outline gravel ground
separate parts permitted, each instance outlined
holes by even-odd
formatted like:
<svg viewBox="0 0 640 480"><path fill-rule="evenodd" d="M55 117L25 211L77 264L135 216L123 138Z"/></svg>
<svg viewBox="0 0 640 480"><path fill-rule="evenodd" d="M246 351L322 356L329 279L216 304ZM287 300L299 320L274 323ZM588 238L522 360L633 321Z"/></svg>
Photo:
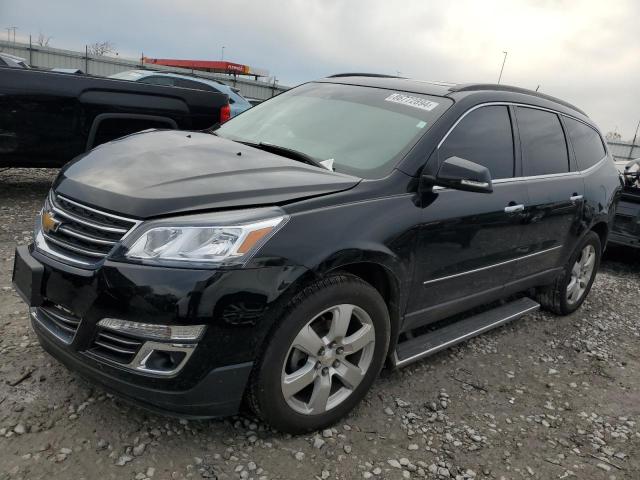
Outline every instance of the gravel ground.
<svg viewBox="0 0 640 480"><path fill-rule="evenodd" d="M382 375L363 403L335 428L296 438L274 432L253 418L244 416L212 421L183 421L166 418L132 407L76 376L43 352L28 324L27 309L10 286L14 245L29 243L34 217L56 172L52 170L14 170L0 171L0 479L37 478L157 478L282 479L525 478L640 479L640 365L638 315L640 308L640 259L630 251L611 251L605 260L592 291L583 307L572 316L560 317L538 312L404 369Z"/></svg>

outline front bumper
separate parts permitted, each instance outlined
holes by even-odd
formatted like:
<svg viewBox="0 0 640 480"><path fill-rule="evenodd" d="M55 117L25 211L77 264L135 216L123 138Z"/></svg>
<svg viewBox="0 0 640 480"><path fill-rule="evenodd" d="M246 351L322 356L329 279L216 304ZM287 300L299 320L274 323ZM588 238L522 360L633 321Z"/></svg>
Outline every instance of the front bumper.
<svg viewBox="0 0 640 480"><path fill-rule="evenodd" d="M69 266L27 247L19 247L16 251L14 286L32 308L32 325L44 349L71 369L128 399L165 413L197 417L226 416L237 412L259 347L274 321L276 306L295 280L307 270L302 267L284 266L234 270L194 270L145 266L106 261L94 271ZM127 369L125 365L99 355L95 347L102 331L98 323L103 317L164 325L206 325L206 330L183 366L175 375L163 376ZM59 332L37 315L51 310L68 316L66 322L76 320L77 324L58 322L63 329ZM70 325L72 333L62 331Z"/></svg>
<svg viewBox="0 0 640 480"><path fill-rule="evenodd" d="M127 381L115 372L109 372L90 362L84 356L77 354L66 348L36 321L31 321L40 343L45 350L69 369L131 402L146 408L166 415L195 418L210 418L236 414L240 406L243 394L253 363L249 362L213 369L193 387L186 390L174 391L142 385L138 382Z"/></svg>

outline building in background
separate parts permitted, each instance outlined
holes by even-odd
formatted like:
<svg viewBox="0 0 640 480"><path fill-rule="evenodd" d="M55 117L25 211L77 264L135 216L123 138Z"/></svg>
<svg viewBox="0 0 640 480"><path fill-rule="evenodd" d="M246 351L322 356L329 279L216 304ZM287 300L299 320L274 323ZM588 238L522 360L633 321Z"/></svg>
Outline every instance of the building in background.
<svg viewBox="0 0 640 480"><path fill-rule="evenodd" d="M101 76L108 76L124 71L144 68L160 71L187 74L193 73L195 69L157 64L144 63L141 58L135 59L127 59L120 56L116 57L104 55L91 55L86 47L83 51L76 51L60 49L32 44L0 40L0 52L25 59L27 64L35 68L51 69L55 68L78 69L87 74ZM234 88L238 89L243 97L261 100L268 99L288 89L288 87L280 85L274 79L270 79L264 75L267 71L229 62L221 62L230 64L232 69L237 69L236 75L229 75L229 69L224 73L202 70L198 71L199 76L224 82ZM247 68L248 74L238 74L241 66L243 71Z"/></svg>
<svg viewBox="0 0 640 480"><path fill-rule="evenodd" d="M257 80L261 77L269 77L269 71L264 69L249 66L232 62L224 61L194 60L168 59L158 59L143 57L143 64L158 65L181 68L206 72L236 75L250 76Z"/></svg>

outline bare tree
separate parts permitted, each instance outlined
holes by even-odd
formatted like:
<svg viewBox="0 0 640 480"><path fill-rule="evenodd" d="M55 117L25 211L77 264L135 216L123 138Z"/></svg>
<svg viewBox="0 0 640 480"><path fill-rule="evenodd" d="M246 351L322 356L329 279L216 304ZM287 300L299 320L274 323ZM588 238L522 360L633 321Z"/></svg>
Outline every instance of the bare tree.
<svg viewBox="0 0 640 480"><path fill-rule="evenodd" d="M50 40L54 37L44 35L41 31L37 36L36 44L40 46L49 46L49 44Z"/></svg>
<svg viewBox="0 0 640 480"><path fill-rule="evenodd" d="M88 46L88 53L98 56L103 56L116 51L115 44L109 41L104 41L102 42L96 42Z"/></svg>
<svg viewBox="0 0 640 480"><path fill-rule="evenodd" d="M617 131L609 131L605 136L607 140L613 140L611 141L621 140L622 137L621 136Z"/></svg>

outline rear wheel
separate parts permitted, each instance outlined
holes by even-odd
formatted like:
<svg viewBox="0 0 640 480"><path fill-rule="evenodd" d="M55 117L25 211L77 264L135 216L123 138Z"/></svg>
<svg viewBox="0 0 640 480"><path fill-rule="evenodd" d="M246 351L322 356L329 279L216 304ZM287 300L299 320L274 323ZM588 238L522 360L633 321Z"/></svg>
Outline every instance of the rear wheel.
<svg viewBox="0 0 640 480"><path fill-rule="evenodd" d="M373 287L356 277L349 275L335 275L306 288L292 300L283 319L267 341L263 354L250 382L248 396L251 407L265 421L281 431L296 433L322 428L335 422L347 413L364 397L383 365L389 341L389 316L384 300Z"/></svg>
<svg viewBox="0 0 640 480"><path fill-rule="evenodd" d="M599 236L591 230L581 241L565 266L563 274L555 280L553 284L540 289L538 293L538 299L543 308L560 315L568 315L580 307L590 290L599 267L602 247Z"/></svg>

